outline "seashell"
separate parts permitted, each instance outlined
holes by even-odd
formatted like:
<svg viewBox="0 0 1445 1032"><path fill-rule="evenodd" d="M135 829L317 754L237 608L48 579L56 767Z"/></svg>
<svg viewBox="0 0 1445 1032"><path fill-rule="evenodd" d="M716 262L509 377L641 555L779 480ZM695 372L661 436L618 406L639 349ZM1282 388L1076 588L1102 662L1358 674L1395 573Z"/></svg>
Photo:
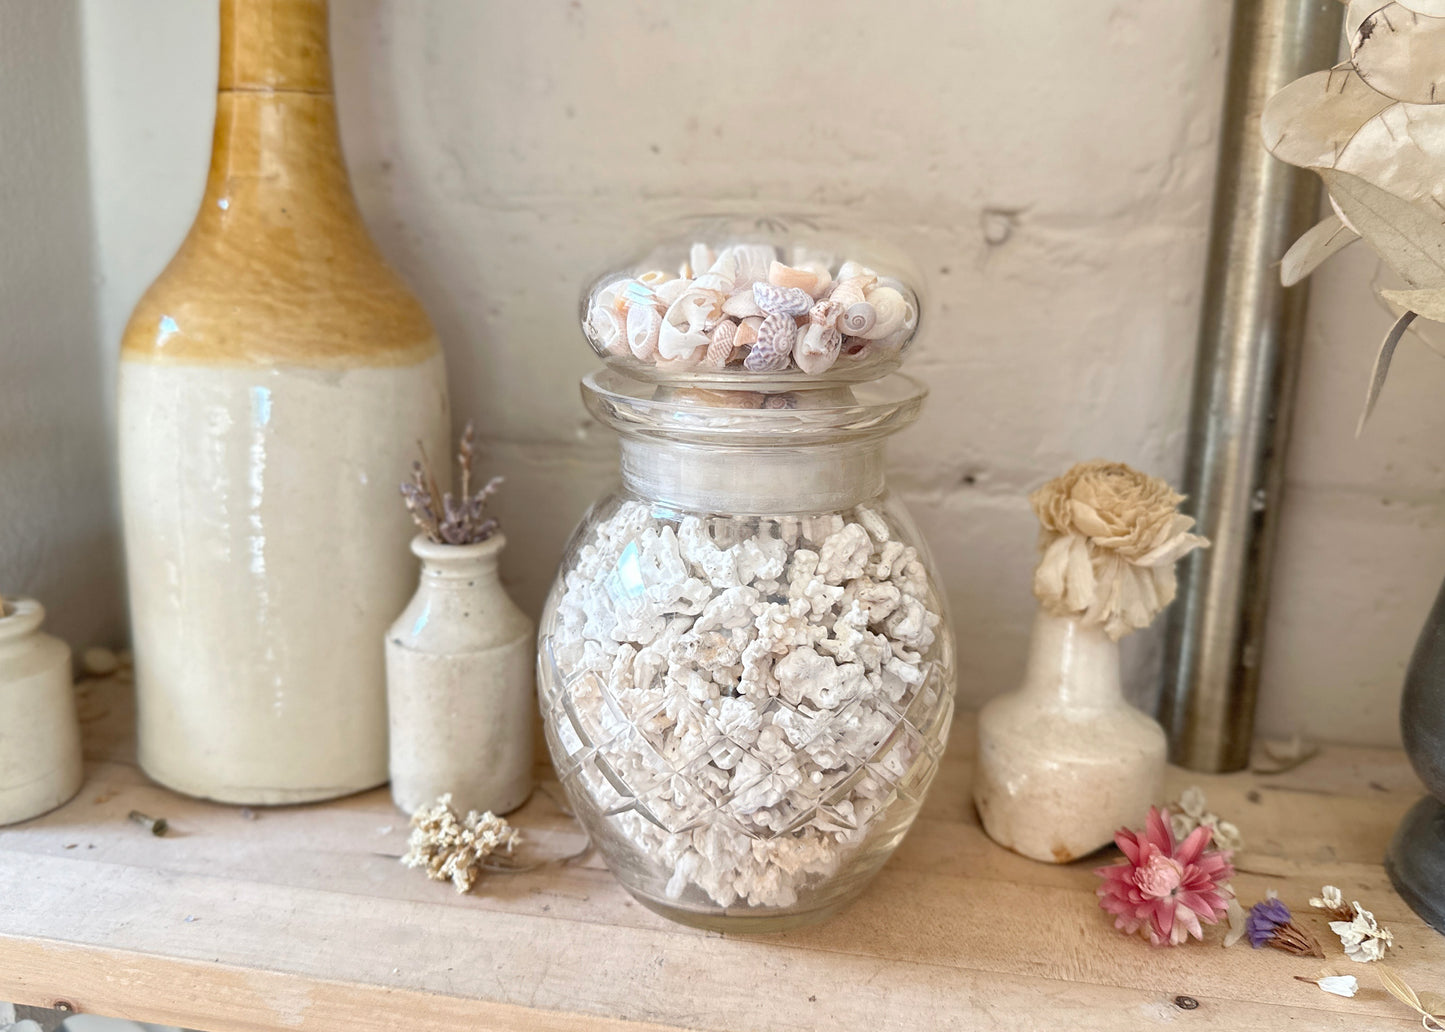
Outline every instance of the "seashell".
<svg viewBox="0 0 1445 1032"><path fill-rule="evenodd" d="M851 278L860 277L870 277L876 280L877 272L852 260L844 262L839 268L836 279L840 281Z"/></svg>
<svg viewBox="0 0 1445 1032"><path fill-rule="evenodd" d="M624 281L617 285L613 307L625 315L635 306L639 306L657 308L660 312L667 307L657 297L653 289L639 280L633 279Z"/></svg>
<svg viewBox="0 0 1445 1032"><path fill-rule="evenodd" d="M674 278L671 274L661 270L650 270L637 276L635 280L649 287L655 287Z"/></svg>
<svg viewBox="0 0 1445 1032"><path fill-rule="evenodd" d="M721 292L705 287L690 286L667 308L665 319L667 323L680 328L685 326L689 331L700 331L704 333L712 329L723 317L722 307L725 297Z"/></svg>
<svg viewBox="0 0 1445 1032"><path fill-rule="evenodd" d="M841 329L846 333L853 336L859 336L867 334L875 325L877 313L875 306L867 301L859 301L849 306L841 315L840 324Z"/></svg>
<svg viewBox="0 0 1445 1032"><path fill-rule="evenodd" d="M870 350L874 342L865 338L849 336L845 336L841 350L842 356L848 358L856 358L860 357Z"/></svg>
<svg viewBox="0 0 1445 1032"><path fill-rule="evenodd" d="M660 327L657 349L658 365L662 365L662 360L673 362L696 362L704 354L710 343L707 333L700 330L686 330L668 321L664 320Z"/></svg>
<svg viewBox="0 0 1445 1032"><path fill-rule="evenodd" d="M809 313L808 319L809 325L820 326L836 326L842 313L842 307L830 299L825 299L814 304Z"/></svg>
<svg viewBox="0 0 1445 1032"><path fill-rule="evenodd" d="M899 332L912 329L917 320L917 308L894 287L878 286L867 294L867 302L872 305L876 313L874 325L865 332L860 332L853 335L875 340L890 337Z"/></svg>
<svg viewBox="0 0 1445 1032"><path fill-rule="evenodd" d="M656 285L653 289L655 295L662 304L669 306L681 296L691 285L690 279L678 278L671 278Z"/></svg>
<svg viewBox="0 0 1445 1032"><path fill-rule="evenodd" d="M704 366L720 371L728 364L734 352L734 342L739 324L726 319L717 324L709 335L710 342L703 361Z"/></svg>
<svg viewBox="0 0 1445 1032"><path fill-rule="evenodd" d="M626 321L626 335L627 345L633 356L642 361L653 361L658 353L659 336L662 325L662 317L654 307L637 305L628 310Z"/></svg>
<svg viewBox="0 0 1445 1032"><path fill-rule="evenodd" d="M812 323L794 349L794 359L801 370L811 375L822 373L832 366L838 357L844 336L836 327L822 323Z"/></svg>
<svg viewBox="0 0 1445 1032"><path fill-rule="evenodd" d="M753 244L739 244L723 248L711 271L733 275L734 290L745 288L758 281L766 280L770 266L777 256L776 250L771 245Z"/></svg>
<svg viewBox="0 0 1445 1032"><path fill-rule="evenodd" d="M765 314L758 305L750 285L731 296L723 304L723 313L741 319Z"/></svg>
<svg viewBox="0 0 1445 1032"><path fill-rule="evenodd" d="M711 268L716 260L716 255L708 244L704 242L695 242L690 246L688 262L694 273L700 273Z"/></svg>
<svg viewBox="0 0 1445 1032"><path fill-rule="evenodd" d="M744 319L740 322L733 341L735 348L739 348L751 345L757 340L760 326L764 320L761 316L752 316Z"/></svg>
<svg viewBox="0 0 1445 1032"><path fill-rule="evenodd" d="M836 301L846 309L865 300L868 291L872 289L876 283L876 277L863 275L846 277L840 275L829 295L829 299Z"/></svg>
<svg viewBox="0 0 1445 1032"><path fill-rule="evenodd" d="M693 281L694 286L718 291L726 296L733 291L733 285L730 279L718 273L709 272L700 273Z"/></svg>
<svg viewBox="0 0 1445 1032"><path fill-rule="evenodd" d="M831 276L826 267L820 265L790 266L774 260L769 267L768 282L775 286L801 289L813 298L821 297L831 285Z"/></svg>
<svg viewBox="0 0 1445 1032"><path fill-rule="evenodd" d="M797 326L793 319L784 313L771 313L758 328L758 336L744 362L745 369L756 372L770 372L784 370L790 362L797 335Z"/></svg>
<svg viewBox="0 0 1445 1032"><path fill-rule="evenodd" d="M615 307L616 291L609 287L596 293L590 301L585 323L588 336L605 350L614 354L624 355L628 352L624 331L624 315Z"/></svg>
<svg viewBox="0 0 1445 1032"><path fill-rule="evenodd" d="M813 298L804 291L795 287L781 287L766 283L753 283L753 295L756 302L763 311L773 315L797 316L805 314L812 308Z"/></svg>

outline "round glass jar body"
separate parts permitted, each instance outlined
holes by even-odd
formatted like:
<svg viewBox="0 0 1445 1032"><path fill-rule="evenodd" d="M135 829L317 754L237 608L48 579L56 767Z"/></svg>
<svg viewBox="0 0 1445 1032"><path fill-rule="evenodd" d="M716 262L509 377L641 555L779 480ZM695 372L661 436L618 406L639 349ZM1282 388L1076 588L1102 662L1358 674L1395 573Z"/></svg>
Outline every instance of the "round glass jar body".
<svg viewBox="0 0 1445 1032"><path fill-rule="evenodd" d="M603 370L584 380L588 408L622 434L623 489L596 503L573 535L543 614L539 637L539 694L551 756L576 813L622 884L647 907L683 923L726 930L778 930L825 917L850 901L887 859L915 818L942 754L953 710L953 642L942 590L914 523L883 482L883 438L916 416L924 391L901 375L874 384L772 395L657 388Z"/></svg>

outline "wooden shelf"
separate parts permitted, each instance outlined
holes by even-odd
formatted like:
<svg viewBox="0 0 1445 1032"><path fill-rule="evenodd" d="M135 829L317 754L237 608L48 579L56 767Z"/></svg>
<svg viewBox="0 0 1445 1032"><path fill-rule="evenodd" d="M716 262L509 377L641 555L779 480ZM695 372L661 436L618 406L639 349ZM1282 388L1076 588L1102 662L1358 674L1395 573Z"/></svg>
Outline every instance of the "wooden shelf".
<svg viewBox="0 0 1445 1032"><path fill-rule="evenodd" d="M772 937L720 936L670 924L635 903L596 859L489 877L468 897L399 865L408 827L384 789L325 805L245 811L183 798L151 784L134 764L130 691L118 682L92 682L80 688L89 775L79 797L53 814L0 831L0 998L37 1006L65 1001L79 1010L210 1030L598 1029L1108 1029L1145 1027L1339 1030L1419 1028L1418 1020L1384 993L1372 965L1351 963L1306 900L1328 881L1373 909L1397 937L1390 963L1418 990L1445 991L1445 940L1421 923L1391 890L1380 861L1393 826L1422 790L1398 751L1336 747L1287 775L1204 776L1171 770L1170 792L1199 783L1216 811L1237 822L1248 841L1234 886L1248 903L1273 886L1326 945L1328 962L1219 944L1221 928L1187 947L1159 950L1116 933L1094 899L1094 860L1058 867L1029 862L995 846L981 833L968 795L974 723L964 714L923 814L900 850L860 901L825 925ZM514 819L527 836L529 857L561 857L581 847L582 834L541 791ZM1362 992L1353 1000L1334 998L1292 976L1316 976L1326 967L1359 976ZM169 819L172 833L157 839L126 818L133 808Z"/></svg>

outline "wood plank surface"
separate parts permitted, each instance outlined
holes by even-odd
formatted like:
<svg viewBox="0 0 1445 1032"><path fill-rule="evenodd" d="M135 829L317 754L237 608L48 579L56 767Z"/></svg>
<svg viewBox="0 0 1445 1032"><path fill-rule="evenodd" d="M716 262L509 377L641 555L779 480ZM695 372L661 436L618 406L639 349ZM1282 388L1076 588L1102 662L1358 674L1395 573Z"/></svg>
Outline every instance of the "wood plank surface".
<svg viewBox="0 0 1445 1032"><path fill-rule="evenodd" d="M1328 881L1360 900L1397 933L1390 963L1419 990L1445 991L1445 939L1425 927L1391 891L1380 860L1395 823L1422 790L1399 752L1337 747L1287 774L1209 776L1170 771L1171 792L1199 783L1214 809L1239 824L1247 840L1234 885L1247 903L1274 887L1327 946L1328 962L1219 944L1221 929L1186 947L1159 950L1117 934L1095 903L1093 867L1112 854L1063 866L1037 864L1002 850L982 835L969 798L974 722L962 713L924 812L901 848L860 901L824 925L775 936L725 936L672 925L631 900L596 858L489 877L468 897L401 867L408 823L383 789L329 804L248 811L187 799L151 784L133 763L129 688L115 682L93 682L82 687L88 782L74 801L50 815L0 831L0 998L212 1030L333 1029L972 1029L1208 1027L1212 1029L1409 1029L1419 1022L1383 992L1373 968L1344 959L1324 922L1304 902ZM526 859L559 859L578 850L584 836L545 791L513 818L527 836ZM1360 996L1341 1000L1293 978L1328 970L1359 976ZM159 839L125 818L134 809L168 818L172 831Z"/></svg>

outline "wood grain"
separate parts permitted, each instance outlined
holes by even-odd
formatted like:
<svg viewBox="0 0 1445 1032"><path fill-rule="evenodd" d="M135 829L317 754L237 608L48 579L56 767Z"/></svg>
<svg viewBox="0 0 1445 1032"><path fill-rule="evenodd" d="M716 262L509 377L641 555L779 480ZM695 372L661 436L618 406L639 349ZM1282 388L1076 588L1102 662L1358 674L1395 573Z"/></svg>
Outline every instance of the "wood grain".
<svg viewBox="0 0 1445 1032"><path fill-rule="evenodd" d="M1332 947L1329 966L1360 977L1361 995L1344 1001L1292 978L1320 973L1321 963L1268 950L1220 949L1218 928L1201 944L1161 951L1117 934L1095 904L1091 868L1111 855L1062 866L1033 863L996 847L981 833L968 800L972 715L960 714L951 748L917 826L863 898L830 923L775 937L725 937L669 924L632 901L596 859L489 878L469 897L399 866L407 823L381 789L331 804L244 811L176 796L148 782L132 763L129 689L103 681L82 689L89 780L77 799L57 812L0 833L0 997L38 1005L68 1000L82 1009L214 1030L464 1028L548 1029L970 1029L1208 1027L1215 1029L1409 1029L1416 1022L1381 990L1370 966L1351 964ZM1171 789L1198 781L1215 809L1237 820L1249 842L1235 886L1247 901L1274 887L1326 944L1333 940L1304 902L1327 880L1367 903L1398 935L1392 965L1419 989L1445 989L1445 940L1419 922L1389 888L1379 861L1394 820L1420 792L1401 755L1383 750L1339 748L1284 776L1195 776L1172 770ZM544 791L517 814L531 859L562 858L582 844L581 834ZM175 833L157 839L124 818L132 808L167 817Z"/></svg>

